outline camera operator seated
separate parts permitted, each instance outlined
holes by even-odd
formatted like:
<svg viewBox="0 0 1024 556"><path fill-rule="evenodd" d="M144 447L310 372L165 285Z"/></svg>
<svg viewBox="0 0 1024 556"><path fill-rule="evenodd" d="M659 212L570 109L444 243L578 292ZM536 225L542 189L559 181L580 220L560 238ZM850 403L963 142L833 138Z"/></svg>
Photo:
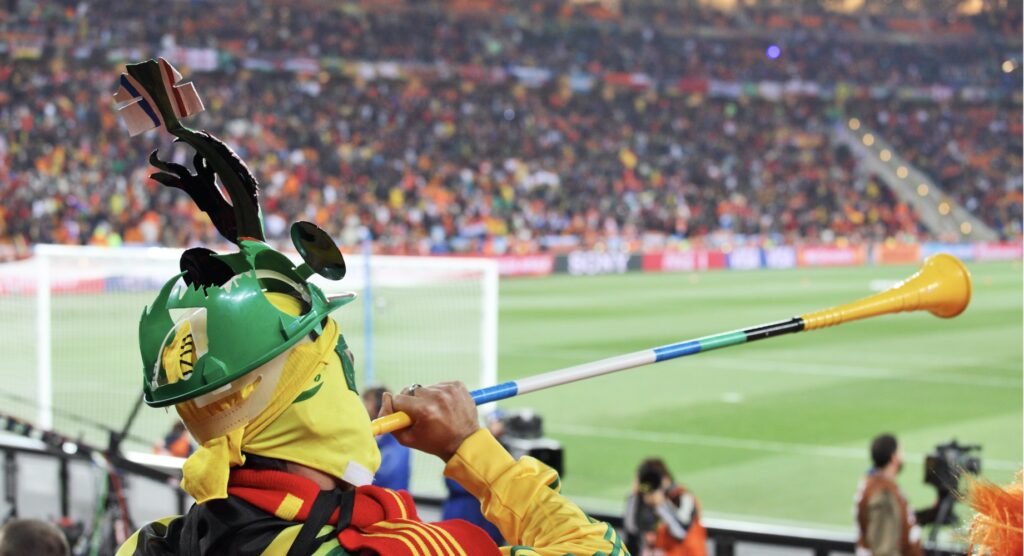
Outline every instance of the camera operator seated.
<svg viewBox="0 0 1024 556"><path fill-rule="evenodd" d="M903 466L902 452L895 437L890 434L881 434L872 441L871 448L872 467L860 482L855 500L855 512L858 529L857 556L923 555L920 540L920 529L916 523L914 514L896 482L896 478Z"/></svg>
<svg viewBox="0 0 1024 556"><path fill-rule="evenodd" d="M676 483L664 462L656 457L643 461L638 469L632 493L628 499L624 519L627 547L633 555L704 556L706 552L706 532L700 521L698 502L692 493Z"/></svg>

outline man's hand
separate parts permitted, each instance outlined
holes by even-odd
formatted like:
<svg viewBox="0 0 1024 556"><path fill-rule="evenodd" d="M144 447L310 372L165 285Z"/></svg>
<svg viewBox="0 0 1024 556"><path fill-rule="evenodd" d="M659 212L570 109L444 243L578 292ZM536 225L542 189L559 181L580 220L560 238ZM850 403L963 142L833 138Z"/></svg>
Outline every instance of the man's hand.
<svg viewBox="0 0 1024 556"><path fill-rule="evenodd" d="M663 490L658 489L645 494L644 495L644 500L647 505L653 507L658 507L662 505L666 499Z"/></svg>
<svg viewBox="0 0 1024 556"><path fill-rule="evenodd" d="M384 394L379 418L398 411L407 413L412 421L412 426L393 432L394 436L402 445L438 456L446 462L454 455L465 439L478 430L479 426L476 406L464 384L460 382L444 382L433 386L416 388L412 391L408 386L397 395Z"/></svg>

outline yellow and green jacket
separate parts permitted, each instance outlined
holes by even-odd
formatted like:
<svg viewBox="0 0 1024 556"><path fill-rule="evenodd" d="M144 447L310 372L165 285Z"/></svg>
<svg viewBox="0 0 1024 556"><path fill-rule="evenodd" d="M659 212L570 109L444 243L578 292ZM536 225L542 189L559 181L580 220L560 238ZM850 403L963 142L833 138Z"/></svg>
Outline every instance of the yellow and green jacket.
<svg viewBox="0 0 1024 556"><path fill-rule="evenodd" d="M616 531L606 523L595 521L561 494L558 473L531 457L514 460L489 432L480 430L466 440L445 468L445 475L459 483L480 500L483 513L513 545L498 548L480 528L460 520L422 523L408 493L369 486L347 491L320 491L313 482L275 469L233 468L226 498L193 506L187 514L151 522L133 535L118 551L117 556L225 555L256 556L439 555L468 556L505 555L509 556L616 555L628 556Z"/></svg>

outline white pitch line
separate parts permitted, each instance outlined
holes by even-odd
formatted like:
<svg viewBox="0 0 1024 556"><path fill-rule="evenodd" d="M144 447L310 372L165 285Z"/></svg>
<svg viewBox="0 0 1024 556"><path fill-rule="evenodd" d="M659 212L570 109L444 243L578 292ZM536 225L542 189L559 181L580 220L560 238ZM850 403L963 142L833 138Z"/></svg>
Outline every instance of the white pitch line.
<svg viewBox="0 0 1024 556"><path fill-rule="evenodd" d="M813 363L764 358L756 359L752 357L738 357L735 362L720 358L703 362L705 366L731 370L764 373L784 373L814 376L880 380L892 380L941 384L1002 388L1023 388L1024 384L1019 380L999 377L969 376L935 373L914 374L880 366L865 366L831 363L818 365Z"/></svg>
<svg viewBox="0 0 1024 556"><path fill-rule="evenodd" d="M707 446L766 452L847 459L866 460L868 455L864 449L821 445L742 439L718 436L689 434L685 433L667 433L630 429L617 429L579 425L555 425L548 428L550 433L585 437L640 441L644 442ZM1015 471L1021 468L1021 462L987 459L982 457L982 468L1006 471ZM906 453L904 459L908 461L923 461L925 454Z"/></svg>

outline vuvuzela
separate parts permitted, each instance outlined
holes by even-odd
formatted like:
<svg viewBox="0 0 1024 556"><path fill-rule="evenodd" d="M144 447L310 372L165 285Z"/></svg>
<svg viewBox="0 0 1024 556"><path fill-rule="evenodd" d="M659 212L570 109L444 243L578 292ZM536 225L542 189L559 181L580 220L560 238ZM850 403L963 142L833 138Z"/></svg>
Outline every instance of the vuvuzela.
<svg viewBox="0 0 1024 556"><path fill-rule="evenodd" d="M965 310L971 298L971 281L969 271L956 257L946 254L937 254L926 259L921 269L908 279L887 290L854 302L768 324L713 335L626 354L502 383L472 391L473 400L478 405L623 370L777 336L832 326L852 321L893 313L924 310L943 318L955 317ZM374 420L372 424L374 434L379 435L409 426L412 420L404 413L399 412Z"/></svg>

